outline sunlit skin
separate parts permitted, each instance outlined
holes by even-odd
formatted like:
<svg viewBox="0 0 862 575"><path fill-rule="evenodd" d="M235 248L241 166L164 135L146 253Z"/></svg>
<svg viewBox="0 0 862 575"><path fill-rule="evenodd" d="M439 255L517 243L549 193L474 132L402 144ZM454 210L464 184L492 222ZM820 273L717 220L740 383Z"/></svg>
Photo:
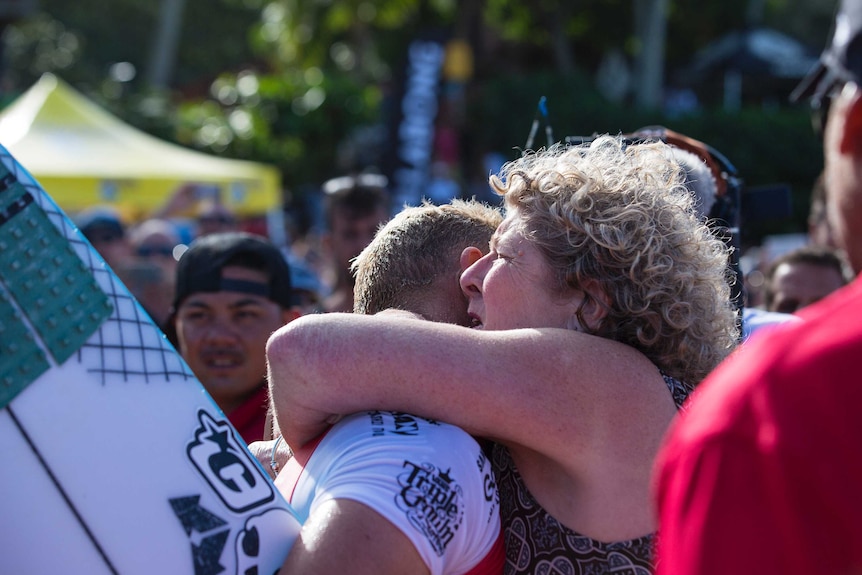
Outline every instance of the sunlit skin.
<svg viewBox="0 0 862 575"><path fill-rule="evenodd" d="M856 84L848 83L834 101L830 109L824 138L825 160L825 174L827 191L826 202L828 220L838 246L844 249L853 270L857 273L862 269L862 234L857 233L862 227L862 193L857 182L862 181L862 143L857 135L862 133L862 94Z"/></svg>
<svg viewBox="0 0 862 575"><path fill-rule="evenodd" d="M259 389L266 374L265 346L268 338L277 329L297 316L296 312L284 309L274 302L264 297L238 292L195 292L182 302L177 312L176 324L179 350L192 370L222 410L228 414ZM222 278L267 283L268 279L264 272L240 267L228 266L223 269Z"/></svg>

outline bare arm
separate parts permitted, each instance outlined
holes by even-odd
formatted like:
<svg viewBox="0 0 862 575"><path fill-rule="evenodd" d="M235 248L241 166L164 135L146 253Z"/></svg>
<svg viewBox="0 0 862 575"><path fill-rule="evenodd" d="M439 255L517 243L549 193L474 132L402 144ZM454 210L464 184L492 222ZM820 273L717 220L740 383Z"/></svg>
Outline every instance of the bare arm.
<svg viewBox="0 0 862 575"><path fill-rule="evenodd" d="M323 504L315 510L303 526L300 537L293 546L280 573L311 575L317 574L328 575L335 573L374 574L429 574L428 568L411 542L401 531L375 511L361 503L345 499L334 499Z"/></svg>
<svg viewBox="0 0 862 575"><path fill-rule="evenodd" d="M625 345L568 330L550 329L527 329L504 331L482 331L400 317L345 314L322 314L302 317L275 332L267 346L271 392L282 433L290 444L298 447L319 433L330 416L374 408L405 411L455 424L475 435L527 446L554 457L602 442L599 435L628 416L639 419L648 407L664 405L664 409L655 409L655 417L669 419L674 409L657 369L640 353ZM644 383L652 378L659 383Z"/></svg>

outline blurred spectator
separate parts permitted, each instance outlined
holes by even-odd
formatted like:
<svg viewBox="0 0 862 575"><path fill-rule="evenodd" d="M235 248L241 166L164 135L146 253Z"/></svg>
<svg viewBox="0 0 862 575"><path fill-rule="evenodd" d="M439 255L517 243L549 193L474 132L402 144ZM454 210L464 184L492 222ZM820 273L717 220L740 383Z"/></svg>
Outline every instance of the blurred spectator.
<svg viewBox="0 0 862 575"><path fill-rule="evenodd" d="M107 206L98 206L80 211L73 220L83 234L116 274L121 268L123 263L127 262L131 254L131 250L126 233L126 226L117 210Z"/></svg>
<svg viewBox="0 0 862 575"><path fill-rule="evenodd" d="M201 202L195 214L196 233L196 237L200 237L215 233L221 233L239 230L239 220L236 214L229 208L216 200L206 199Z"/></svg>
<svg viewBox="0 0 862 575"><path fill-rule="evenodd" d="M289 250L283 250L290 267L292 289L294 296L294 303L303 315L323 312L322 304L325 287L315 271L304 261Z"/></svg>
<svg viewBox="0 0 862 575"><path fill-rule="evenodd" d="M764 280L763 270L766 266L763 261L763 247L760 245L753 245L746 248L740 259L740 263L741 269L744 275L744 286L745 306L751 308L758 307L762 308L762 295Z"/></svg>
<svg viewBox="0 0 862 575"><path fill-rule="evenodd" d="M178 186L162 205L151 214L152 218L160 219L193 218L194 226L192 233L193 238L214 233L239 230L239 220L236 214L228 207L222 203L220 191L217 185L211 184L189 182Z"/></svg>
<svg viewBox="0 0 862 575"><path fill-rule="evenodd" d="M353 312L353 298L354 278L350 270L351 261L371 242L377 230L389 217L389 205L388 182L385 176L377 174L361 174L335 178L323 183L326 221L328 229L323 241L329 255L330 267L324 280L331 285L331 291L323 301L323 310L329 312Z"/></svg>
<svg viewBox="0 0 862 575"><path fill-rule="evenodd" d="M649 138L662 137L670 146L668 152L672 159L678 163L684 172L684 183L694 197L696 209L703 220L713 224L716 207L721 208L718 202L724 193L719 188L729 186L728 175L721 167L706 144L683 134L677 133L660 126L641 129L634 135ZM796 320L793 315L780 313L770 313L748 306L744 286L740 284L740 335L742 341L747 341L755 331ZM734 273L733 282L743 282L741 265L731 266ZM721 237L725 234L726 230L720 228L715 230Z"/></svg>
<svg viewBox="0 0 862 575"><path fill-rule="evenodd" d="M784 254L772 262L765 274L763 290L764 306L769 311L791 314L804 307L821 299L846 284L852 279L852 275L844 258L838 250L820 246L805 246Z"/></svg>
<svg viewBox="0 0 862 575"><path fill-rule="evenodd" d="M453 175L454 170L449 164L439 161L432 163L431 169L430 178L426 187L425 196L432 202L438 205L446 204L452 200L459 197L461 193L460 185L455 179Z"/></svg>
<svg viewBox="0 0 862 575"><path fill-rule="evenodd" d="M127 266L129 279L126 285L158 325L163 327L168 317L173 296L177 260L186 247L181 244L176 227L169 221L161 219L148 219L129 229L129 241L134 254L133 263Z"/></svg>

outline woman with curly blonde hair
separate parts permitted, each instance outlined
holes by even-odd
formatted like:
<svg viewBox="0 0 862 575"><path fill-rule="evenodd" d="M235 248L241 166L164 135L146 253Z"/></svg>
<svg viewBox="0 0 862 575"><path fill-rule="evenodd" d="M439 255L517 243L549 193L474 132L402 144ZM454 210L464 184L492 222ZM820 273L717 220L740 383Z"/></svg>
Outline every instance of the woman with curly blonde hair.
<svg viewBox="0 0 862 575"><path fill-rule="evenodd" d="M505 199L506 217L493 236L487 256L474 247L462 252L460 282L473 328L420 321L398 314L327 314L303 317L276 332L267 345L271 394L282 434L291 446L301 446L321 432L336 416L370 408L405 411L459 425L474 435L492 439L492 460L499 488L507 551L506 573L647 573L652 570L654 520L650 500L650 473L661 438L689 391L733 349L738 335L726 277L728 251L698 217L678 163L667 158L665 143L627 145L623 138L603 136L584 146L560 146L529 153L505 166L490 184Z"/></svg>
<svg viewBox="0 0 862 575"><path fill-rule="evenodd" d="M726 247L696 215L695 198L685 185L685 174L672 159L677 152L660 143L627 146L619 138L599 137L591 145L570 147L560 145L539 153L531 153L504 166L500 174L491 178L491 186L505 199L508 210L518 210L520 230L541 252L553 270L558 290L583 288L582 309L593 299L606 313L595 325L577 325L589 333L625 343L642 352L669 376L696 385L730 350L737 337L731 305Z"/></svg>

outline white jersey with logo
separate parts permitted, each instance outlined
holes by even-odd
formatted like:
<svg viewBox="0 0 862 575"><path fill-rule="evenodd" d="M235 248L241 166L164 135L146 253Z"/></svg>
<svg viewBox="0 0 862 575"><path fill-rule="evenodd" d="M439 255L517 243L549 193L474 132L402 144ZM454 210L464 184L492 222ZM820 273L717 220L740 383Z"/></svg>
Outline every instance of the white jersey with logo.
<svg viewBox="0 0 862 575"><path fill-rule="evenodd" d="M295 510L303 523L321 503L335 499L348 499L361 502L386 518L410 539L432 574L501 573L504 558L499 511L499 498L490 462L475 440L460 428L400 412L371 411L352 415L340 421L317 441L296 453L278 477L276 484Z"/></svg>

